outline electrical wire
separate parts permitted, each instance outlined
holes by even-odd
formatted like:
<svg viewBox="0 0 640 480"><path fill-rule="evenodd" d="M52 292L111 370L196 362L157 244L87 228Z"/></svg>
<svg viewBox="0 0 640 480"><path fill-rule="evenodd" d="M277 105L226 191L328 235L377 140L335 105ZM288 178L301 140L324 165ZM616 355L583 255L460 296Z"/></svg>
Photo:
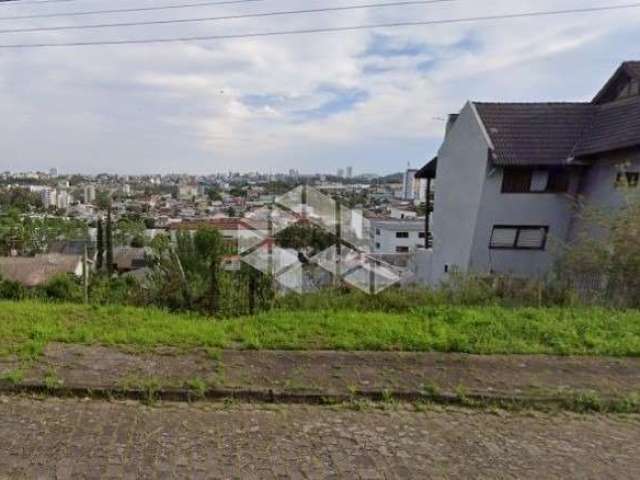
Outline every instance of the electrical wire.
<svg viewBox="0 0 640 480"><path fill-rule="evenodd" d="M43 18L70 17L103 14L130 13L180 9L212 6L241 4L263 2L267 0L218 0L187 4L175 4L160 6L156 6L129 8L114 9L108 10L93 10L70 12L64 12L46 13L25 15L9 16L0 17L0 20L21 20ZM10 1L22 3L22 0L10 0Z"/></svg>
<svg viewBox="0 0 640 480"><path fill-rule="evenodd" d="M393 28L468 23L513 19L541 17L623 10L640 8L640 2L629 4L559 10L553 10L496 15L404 22L399 22L332 27L325 27L291 30L230 34L209 35L157 38L92 41L78 41L62 43L32 43L0 44L0 49L18 49L52 47L66 47L112 45L133 45L171 43L182 42L256 38L295 35L366 30L384 28Z"/></svg>
<svg viewBox="0 0 640 480"><path fill-rule="evenodd" d="M107 23L83 25L73 25L46 27L32 27L13 29L0 30L0 34L17 33L27 33L51 31L79 30L124 27L157 25L187 23L220 21L290 15L324 13L367 9L397 7L443 3L448 3L458 1L456 0L405 0L396 2L382 3L374 3L310 9L292 10L269 12L232 15L209 17L202 17L182 19L157 20L136 22Z"/></svg>

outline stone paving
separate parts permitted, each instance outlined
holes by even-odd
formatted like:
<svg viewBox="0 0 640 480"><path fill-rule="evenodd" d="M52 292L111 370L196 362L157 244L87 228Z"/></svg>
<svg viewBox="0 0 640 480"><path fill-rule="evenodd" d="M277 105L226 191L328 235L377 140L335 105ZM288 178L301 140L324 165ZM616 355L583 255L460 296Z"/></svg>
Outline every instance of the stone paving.
<svg viewBox="0 0 640 480"><path fill-rule="evenodd" d="M431 407L424 411L416 411L408 406L396 406L383 410L368 408L358 411L342 407L252 405L248 404L169 403L149 407L132 401L122 402L50 398L39 400L19 397L0 397L0 478L24 479L169 479L173 478L214 479L445 479L531 479L560 478L567 479L640 479L640 416L579 415L567 413L544 414L537 412L487 412L457 408Z"/></svg>

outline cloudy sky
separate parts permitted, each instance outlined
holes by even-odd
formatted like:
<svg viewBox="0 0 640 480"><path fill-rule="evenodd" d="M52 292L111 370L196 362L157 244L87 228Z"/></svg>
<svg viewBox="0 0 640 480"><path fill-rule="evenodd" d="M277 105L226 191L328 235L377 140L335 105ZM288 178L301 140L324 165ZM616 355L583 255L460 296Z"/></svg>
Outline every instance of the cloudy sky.
<svg viewBox="0 0 640 480"><path fill-rule="evenodd" d="M242 39L157 44L24 49L0 49L0 110L3 120L0 135L0 170L58 169L63 172L102 172L141 173L158 172L274 171L328 172L351 165L356 173L400 171L408 164L419 167L438 150L446 114L459 110L467 99L490 101L588 101L623 59L640 59L638 36L640 8L618 11L498 21ZM461 0L422 5L209 22L85 30L2 34L6 29L188 18L387 2L392 0L263 0L236 5L199 7L136 13L14 20L6 17L46 13L198 3L194 0L77 0L37 4L27 0L13 4L0 3L0 45L231 34L440 19L618 4L609 0Z"/></svg>

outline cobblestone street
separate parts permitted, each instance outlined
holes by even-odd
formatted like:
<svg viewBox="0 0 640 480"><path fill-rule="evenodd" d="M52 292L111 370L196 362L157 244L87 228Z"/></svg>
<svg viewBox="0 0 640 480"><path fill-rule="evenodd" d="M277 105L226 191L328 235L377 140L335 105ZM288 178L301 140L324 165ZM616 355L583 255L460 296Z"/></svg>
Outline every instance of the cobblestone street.
<svg viewBox="0 0 640 480"><path fill-rule="evenodd" d="M345 407L285 406L234 404L188 404L166 403L151 407L134 402L117 402L50 399L36 400L23 397L3 397L0 404L0 478L133 478L319 478L461 478L640 478L640 417L528 412L486 412L456 408L429 407L424 411L416 411L411 407L392 407L387 410L368 408L358 411Z"/></svg>

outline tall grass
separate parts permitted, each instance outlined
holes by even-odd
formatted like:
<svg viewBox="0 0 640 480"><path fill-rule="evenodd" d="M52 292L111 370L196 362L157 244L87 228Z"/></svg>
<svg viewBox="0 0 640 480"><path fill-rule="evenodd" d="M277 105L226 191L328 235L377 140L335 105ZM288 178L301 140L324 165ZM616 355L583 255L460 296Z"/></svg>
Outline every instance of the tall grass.
<svg viewBox="0 0 640 480"><path fill-rule="evenodd" d="M276 310L255 316L230 319L215 319L194 314L172 314L156 309L115 306L86 306L67 304L48 304L33 302L0 302L0 349L26 356L37 356L46 344L53 341L71 343L139 346L143 348L170 346L189 349L206 347L253 349L420 351L458 352L485 354L534 354L640 356L640 311L619 311L596 308L509 308L498 306L467 307L461 306L416 306L409 311L385 312L332 307L293 311Z"/></svg>

